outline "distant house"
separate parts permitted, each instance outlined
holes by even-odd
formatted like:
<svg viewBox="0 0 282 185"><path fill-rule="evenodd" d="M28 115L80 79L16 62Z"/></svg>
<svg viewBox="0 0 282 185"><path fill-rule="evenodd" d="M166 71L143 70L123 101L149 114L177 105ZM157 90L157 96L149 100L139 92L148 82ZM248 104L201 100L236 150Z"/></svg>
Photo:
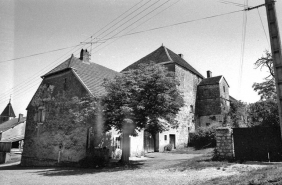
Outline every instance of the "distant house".
<svg viewBox="0 0 282 185"><path fill-rule="evenodd" d="M22 148L24 140L25 130L26 123L26 119L21 113L18 118L14 118L1 124L0 125L0 142L10 142L12 143L11 148L20 151L22 150Z"/></svg>
<svg viewBox="0 0 282 185"><path fill-rule="evenodd" d="M26 118L21 114L20 113L18 118L14 118L14 112L11 103L9 102L7 106L4 110L2 114L3 115L5 115L5 121L0 124L0 163L4 163L10 160L11 152L14 153L21 153L22 151L24 140L26 122ZM8 116L6 115L10 115L10 117Z"/></svg>
<svg viewBox="0 0 282 185"><path fill-rule="evenodd" d="M3 111L0 116L0 124L9 120L16 117L14 111L12 107L11 102L9 102Z"/></svg>

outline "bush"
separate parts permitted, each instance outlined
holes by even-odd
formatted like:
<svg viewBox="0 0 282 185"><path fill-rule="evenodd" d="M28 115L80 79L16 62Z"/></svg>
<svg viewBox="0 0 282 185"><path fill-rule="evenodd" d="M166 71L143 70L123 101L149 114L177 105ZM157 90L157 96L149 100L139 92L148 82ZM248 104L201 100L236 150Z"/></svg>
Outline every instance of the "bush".
<svg viewBox="0 0 282 185"><path fill-rule="evenodd" d="M173 146L172 144L169 144L164 146L164 151L171 151Z"/></svg>
<svg viewBox="0 0 282 185"><path fill-rule="evenodd" d="M107 162L107 160L105 160L105 157L95 156L88 156L79 161L79 165L80 167L93 168L97 168L106 166Z"/></svg>
<svg viewBox="0 0 282 185"><path fill-rule="evenodd" d="M215 129L218 127L214 126L210 126L208 127L199 127L196 131L195 133L190 133L189 136L190 139L189 146L192 146L196 148L197 149L212 147L214 147L216 146Z"/></svg>

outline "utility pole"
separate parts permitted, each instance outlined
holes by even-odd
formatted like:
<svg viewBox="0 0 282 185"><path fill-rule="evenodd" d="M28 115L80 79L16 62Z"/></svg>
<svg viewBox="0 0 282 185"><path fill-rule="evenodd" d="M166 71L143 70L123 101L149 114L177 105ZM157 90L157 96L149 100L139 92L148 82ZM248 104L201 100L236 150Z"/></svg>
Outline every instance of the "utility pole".
<svg viewBox="0 0 282 185"><path fill-rule="evenodd" d="M279 112L280 127L281 133L281 138L282 136L282 109L281 111L282 105L282 57L281 52L282 54L281 47L281 43L278 25L277 16L276 17L275 1L273 0L265 0L265 4L266 8L267 16L269 31L271 47L271 51L273 60L274 71L277 96Z"/></svg>

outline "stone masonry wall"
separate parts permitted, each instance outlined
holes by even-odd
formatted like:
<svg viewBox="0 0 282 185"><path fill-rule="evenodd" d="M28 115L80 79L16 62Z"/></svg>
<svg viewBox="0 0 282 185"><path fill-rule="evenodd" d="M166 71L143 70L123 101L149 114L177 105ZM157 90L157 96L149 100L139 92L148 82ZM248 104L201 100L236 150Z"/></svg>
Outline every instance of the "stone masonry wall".
<svg viewBox="0 0 282 185"><path fill-rule="evenodd" d="M232 129L227 127L220 127L216 129L216 148L218 157L224 159L230 159L234 158L234 151L233 138Z"/></svg>
<svg viewBox="0 0 282 185"><path fill-rule="evenodd" d="M180 110L176 118L179 122L179 126L176 130L176 147L184 147L188 142L189 135L189 131L194 130L195 127L194 122L195 107L197 90L197 85L200 83L201 79L197 76L189 71L188 71L177 65L175 65L175 72L176 78L180 81L180 85L178 87L183 96L184 101L184 105ZM160 146L160 148L162 147L164 146Z"/></svg>
<svg viewBox="0 0 282 185"><path fill-rule="evenodd" d="M25 134L25 140L21 164L24 166L52 166L59 160L63 162L76 162L86 156L86 149L87 129L93 125L73 125L72 129L64 130L65 129L53 130L47 129L48 119L48 110L46 110L46 117L44 122L39 124L36 118L38 107L45 106L41 102L42 97L48 86L52 88L52 96L63 92L64 89L68 91L74 96L81 97L85 95L87 91L81 84L71 71L66 71L66 72L48 77L44 79L34 96L28 108ZM61 122L61 124L67 124L72 125L66 120L64 121L68 123ZM94 123L97 120L93 120Z"/></svg>

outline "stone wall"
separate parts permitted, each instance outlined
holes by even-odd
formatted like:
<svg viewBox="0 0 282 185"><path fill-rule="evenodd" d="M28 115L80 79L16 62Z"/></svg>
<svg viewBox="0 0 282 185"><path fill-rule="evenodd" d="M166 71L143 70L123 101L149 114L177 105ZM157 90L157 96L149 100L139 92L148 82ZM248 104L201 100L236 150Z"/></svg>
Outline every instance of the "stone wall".
<svg viewBox="0 0 282 185"><path fill-rule="evenodd" d="M227 127L220 127L216 129L216 148L218 157L224 159L233 159L234 157L234 153L233 136L232 129Z"/></svg>
<svg viewBox="0 0 282 185"><path fill-rule="evenodd" d="M176 147L178 148L182 148L187 145L189 136L189 132L195 130L195 123L194 119L195 113L195 109L197 90L197 86L200 82L201 80L202 79L197 76L189 71L177 65L175 65L175 74L177 79L179 80L180 84L178 87L183 96L184 101L184 105L177 114L176 119L179 123L179 127L175 130L176 132L176 139ZM173 131L172 129L172 134L174 134L174 129ZM161 149L164 146L160 146ZM166 134L171 134L169 133L163 133Z"/></svg>
<svg viewBox="0 0 282 185"><path fill-rule="evenodd" d="M88 128L93 127L95 132L95 128L102 124L100 119L94 119L93 123L79 124L73 123L66 115L60 117L56 124L52 120L48 115L48 112L56 107L46 107L43 100L45 97L47 91L49 91L50 96L54 97L59 94L62 95L66 93L70 94L73 97L81 97L86 95L87 91L71 71L67 71L56 75L53 75L44 79L41 84L30 103L27 109L27 116L25 134L25 140L22 158L21 165L26 166L53 166L59 161L69 163L77 162L85 157L86 157L86 145L88 133ZM45 121L42 122L37 119L38 111L39 107L44 107L45 115ZM111 136L106 135L105 138L99 138L100 146L110 145L111 141L110 140ZM57 126L54 127L49 125L55 125ZM99 145L96 142L95 145Z"/></svg>

